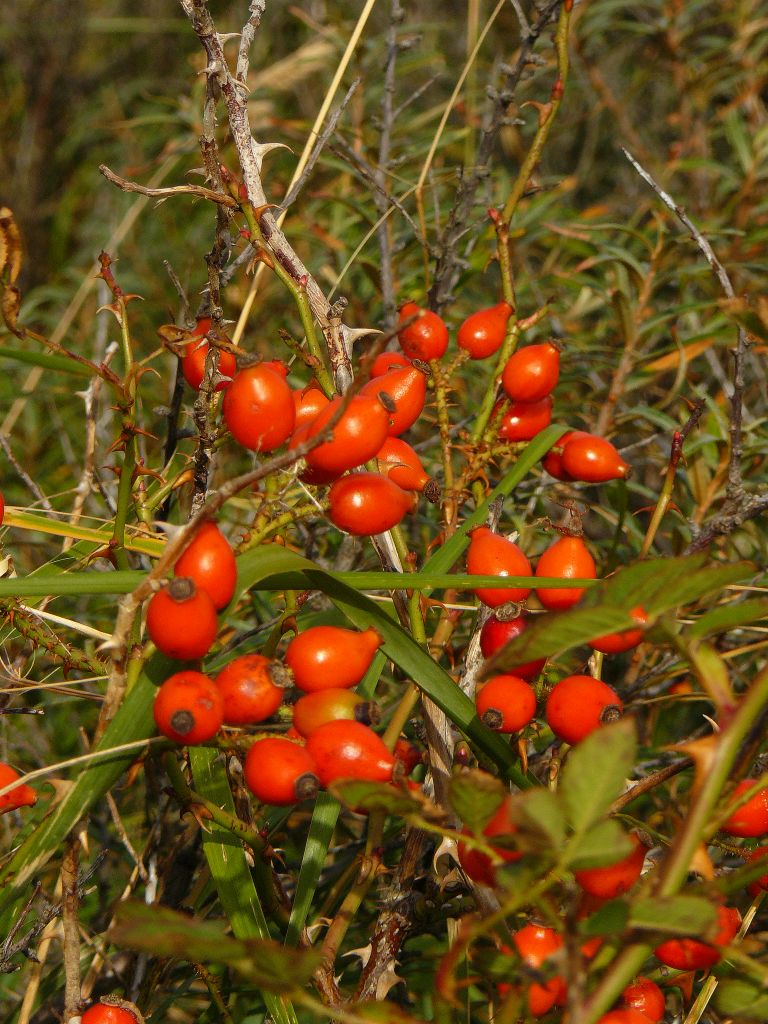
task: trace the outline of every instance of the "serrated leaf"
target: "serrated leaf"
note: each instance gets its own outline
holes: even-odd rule
[[[742,979],[725,979],[720,982],[714,998],[715,1004],[718,1010],[723,1016],[733,1018],[744,1024],[748,1022],[765,1022],[768,1018],[768,992],[756,984]]]
[[[716,924],[716,910],[712,903],[703,897],[681,895],[667,898],[652,898],[637,900],[630,907],[630,926],[638,929],[663,932],[669,934],[698,937],[704,935]]]
[[[593,914],[579,925],[579,934],[590,937],[620,935],[625,929],[629,919],[629,904],[624,900],[617,899],[606,902]]]
[[[452,777],[449,784],[449,796],[452,807],[464,824],[474,833],[480,833],[497,811],[507,795],[507,791],[500,781],[487,773],[476,769],[472,769]]]
[[[752,599],[735,602],[731,602],[713,609],[702,615],[688,630],[688,636],[697,639],[724,632],[768,618],[768,599]]]
[[[575,834],[564,851],[564,863],[572,870],[583,870],[605,866],[630,855],[633,849],[633,844],[620,825],[615,820],[607,820],[596,823],[586,831]]]
[[[159,905],[150,906],[138,901],[120,903],[115,922],[110,931],[110,939],[118,944],[150,953],[154,956],[177,957],[191,962],[226,963],[261,989],[274,993],[281,993],[295,989],[309,982],[321,959],[319,951],[286,949],[270,939],[233,939],[225,934],[224,922],[205,921]]]
[[[511,805],[511,816],[517,826],[521,841],[521,845],[525,846],[525,836],[531,834],[534,839],[544,840],[555,852],[559,851],[565,842],[566,826],[562,805],[557,795],[544,787],[535,787],[516,796]]]
[[[575,831],[584,831],[606,814],[614,800],[623,792],[626,780],[633,768],[636,754],[636,743],[634,723],[627,717],[617,722],[601,727],[583,740],[570,752],[562,773],[559,791],[564,804],[569,822]]]
[[[615,608],[578,608],[565,612],[554,612],[536,617],[527,629],[483,664],[481,675],[483,679],[512,669],[517,665],[558,654],[585,643],[594,638],[638,626],[629,611]]]
[[[329,790],[334,797],[353,810],[366,813],[379,812],[412,820],[422,819],[426,816],[433,817],[444,817],[444,814],[426,799],[408,791],[385,783],[363,780],[347,779],[334,782],[329,786]]]
[[[730,564],[709,566],[702,565],[706,556],[695,555],[684,557],[656,560],[651,563],[639,563],[629,567],[607,580],[602,598],[609,607],[614,602],[620,603],[619,607],[634,607],[640,605],[652,617],[706,597],[710,594],[720,592],[727,585],[747,579],[755,574],[755,565],[743,561]],[[599,588],[594,588],[585,598],[585,604],[599,601]]]

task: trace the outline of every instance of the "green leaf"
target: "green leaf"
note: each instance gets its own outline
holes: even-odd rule
[[[518,665],[545,657],[549,657],[586,643],[593,638],[637,626],[628,611],[614,608],[601,607],[570,610],[566,612],[553,612],[536,616],[528,628],[484,663],[480,678],[486,678],[509,670]]]
[[[711,930],[716,923],[716,910],[712,903],[703,897],[681,895],[667,898],[649,898],[635,901],[630,907],[630,926],[638,929],[662,932],[677,935],[699,937]]]
[[[143,904],[137,901],[127,901],[119,905],[114,926],[110,929],[110,941],[163,957],[177,957],[195,963],[226,963],[267,993],[278,993],[293,990],[309,982],[321,959],[319,951],[305,951],[287,950],[272,940],[234,939],[225,934],[224,922],[202,920],[163,906]],[[272,994],[269,1001],[276,1004],[279,1000]]]
[[[755,571],[753,563],[741,562],[728,565],[704,567],[705,554],[688,557],[643,561],[619,570],[610,578],[587,590],[578,607],[570,611],[539,616],[526,630],[485,664],[482,674],[483,679],[527,661],[558,654],[604,634],[638,627],[630,612],[641,605],[648,616],[648,626],[652,625],[655,618],[684,604],[721,591],[728,584],[751,577]]]
[[[749,1021],[764,1022],[768,1019],[768,992],[757,984],[746,980],[729,978],[721,980],[715,994],[714,1001],[718,1010],[723,1016],[733,1018],[745,1024]]]
[[[614,800],[623,792],[626,780],[633,768],[636,754],[635,724],[627,717],[617,722],[601,727],[581,741],[569,754],[561,776],[560,791],[570,825],[577,831],[584,831],[607,814]]]
[[[557,795],[544,787],[534,787],[529,790],[516,796],[512,803],[512,817],[517,827],[522,846],[527,848],[526,837],[544,844],[557,853],[565,843],[566,825],[561,802]]]
[[[263,909],[242,844],[227,830],[213,822],[209,822],[203,834],[203,848],[211,875],[222,906],[236,938],[268,940],[270,935]],[[231,814],[237,813],[221,754],[213,749],[190,746],[189,755],[195,790]],[[274,994],[274,984],[266,984],[259,980],[257,984],[262,988],[265,1002],[277,1024],[297,1024],[295,1010],[287,999]],[[262,862],[260,868],[271,876],[271,866]]]
[[[45,369],[77,376],[83,378],[89,379],[95,376],[94,370],[86,365],[61,355],[17,349],[0,346],[0,357],[30,365],[38,366]]]
[[[723,565],[705,566],[706,554],[636,563],[618,572],[604,583],[604,589],[596,587],[585,596],[584,603],[594,606],[601,604],[629,609],[641,605],[649,616],[655,616],[721,591],[727,585],[750,578],[755,574],[755,566],[747,561]]]
[[[617,899],[606,902],[593,914],[579,925],[579,933],[585,936],[607,936],[620,935],[626,928],[629,918],[629,904],[624,900]]]
[[[463,823],[474,833],[480,833],[496,813],[509,793],[500,781],[487,773],[477,769],[471,769],[453,776],[449,783],[449,796],[452,807]]]
[[[564,851],[564,864],[573,871],[590,869],[609,865],[628,856],[634,849],[633,844],[620,825],[615,820],[605,820],[594,825],[585,832],[579,832],[574,835]]]
[[[329,787],[332,794],[339,800],[351,809],[367,813],[378,812],[407,819],[421,819],[424,803],[413,794],[384,783],[364,780],[347,779],[333,783]]]
[[[300,868],[292,907],[285,938],[285,946],[296,946],[305,925],[318,882],[334,832],[340,811],[339,801],[327,793],[319,792],[317,795]]]
[[[741,601],[732,601],[704,613],[688,630],[689,637],[696,639],[723,632],[768,618],[768,599],[753,599]]]

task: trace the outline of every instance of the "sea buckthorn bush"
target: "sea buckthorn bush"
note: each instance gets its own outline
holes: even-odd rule
[[[2,456],[0,547],[3,671],[0,717],[0,999],[12,1024],[127,1022],[483,1021],[570,1024],[765,1020],[768,670],[765,666],[766,232],[766,35],[751,4],[545,0],[515,4],[266,4],[111,0],[59,15],[55,4],[10,5],[0,40],[3,91],[0,233]]]

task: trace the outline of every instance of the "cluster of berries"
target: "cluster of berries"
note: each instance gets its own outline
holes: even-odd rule
[[[220,348],[216,389],[225,391],[222,418],[234,439],[249,450],[268,453],[287,443],[290,451],[326,432],[329,436],[309,451],[299,479],[314,486],[328,486],[328,517],[340,530],[363,536],[383,532],[398,524],[416,505],[416,493],[421,492],[434,502],[440,494],[412,447],[400,437],[417,421],[426,403],[428,363],[444,356],[449,340],[447,324],[438,315],[409,302],[401,306],[398,339],[403,353],[383,352],[373,363],[370,380],[350,399],[327,397],[315,382],[300,390],[292,389],[287,381],[288,367],[280,361],[267,361],[238,370],[230,344]],[[560,348],[553,341],[522,347],[506,361],[501,378],[505,396],[497,406],[498,438],[514,442],[530,440],[551,422],[552,392],[559,378]],[[558,479],[598,482],[627,476],[629,468],[609,441],[581,431],[569,431],[545,458],[543,466]],[[492,355],[503,342],[512,307],[504,302],[471,315],[458,329],[458,343],[474,360]],[[189,386],[201,387],[209,348],[210,318],[200,318],[181,364]],[[377,471],[359,469],[374,459]]]
[[[561,579],[596,579],[596,568],[594,560],[582,536],[564,535],[548,547],[539,558],[535,573],[527,557],[515,543],[485,527],[472,530],[467,557],[467,572],[474,575],[487,575]],[[619,716],[623,710],[622,700],[611,686],[589,675],[573,675],[560,680],[548,696],[545,715],[548,724],[558,738],[573,745],[602,724]],[[536,712],[536,695],[529,682],[540,673],[545,663],[543,659],[512,667],[508,672],[491,677],[477,692],[476,703],[479,715],[489,727],[504,733],[517,732],[531,722]],[[524,631],[530,620],[515,607],[513,617],[505,618],[505,609],[510,603],[526,601],[534,587],[521,586],[508,588],[476,588],[474,592],[482,603],[498,611],[483,626],[480,639],[482,653],[488,658]],[[558,589],[538,586],[535,591],[539,601],[547,610],[564,611],[576,605],[584,593],[584,588]],[[593,649],[606,653],[618,653],[639,645],[643,636],[642,627],[594,638],[590,643]],[[637,607],[632,614],[640,627],[647,619],[644,609]]]
[[[271,805],[291,805],[342,777],[388,782],[393,778],[396,758],[370,726],[378,717],[378,708],[351,691],[362,680],[383,640],[373,628],[362,631],[323,625],[307,628],[290,641],[281,662],[255,653],[234,659],[213,679],[200,672],[188,670],[171,675],[159,688],[154,705],[154,717],[159,730],[179,744],[198,744],[212,739],[223,725],[235,727],[259,725],[275,714],[284,702],[286,687],[293,685],[303,694],[292,707],[292,725],[286,734],[257,737],[249,748],[244,768],[245,781],[258,800]]]

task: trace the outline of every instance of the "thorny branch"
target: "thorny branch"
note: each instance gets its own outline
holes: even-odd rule
[[[237,150],[249,201],[258,213],[258,219],[264,242],[269,248],[274,257],[297,285],[305,288],[310,307],[324,335],[334,373],[337,392],[344,393],[352,380],[350,353],[353,335],[332,308],[326,296],[281,231],[271,211],[261,178],[261,166],[264,155],[275,145],[257,143],[252,134],[247,113],[247,87],[244,81],[233,77],[226,63],[221,38],[217,32],[205,0],[181,0],[182,7],[189,18],[208,58],[207,74],[216,81],[226,107],[232,137]]]
[[[222,192],[191,184],[160,188],[150,188],[122,178],[105,165],[101,164],[99,168],[100,173],[109,181],[123,191],[140,194],[148,197],[163,198],[184,194],[188,194],[203,198],[233,209],[238,209],[238,202],[230,196]]]
[[[387,213],[390,200],[387,184],[387,177],[390,163],[392,130],[394,122],[393,103],[395,92],[395,71],[398,52],[397,28],[404,16],[404,12],[398,0],[391,0],[390,16],[387,37],[387,54],[384,77],[378,159],[378,165],[374,175],[375,190],[373,196],[374,204],[380,219]],[[387,327],[393,326],[396,319],[396,305],[392,255],[391,225],[384,219],[377,229],[377,234],[381,256],[380,271],[382,298],[384,309],[384,322]]]
[[[452,290],[462,270],[464,257],[460,250],[460,242],[467,233],[479,188],[488,176],[490,163],[500,130],[508,121],[508,113],[518,85],[525,69],[529,65],[534,47],[540,35],[551,22],[564,0],[546,0],[537,9],[537,17],[522,40],[518,57],[513,67],[507,69],[505,82],[500,89],[488,89],[492,99],[492,108],[480,135],[475,166],[463,171],[452,208],[440,241],[442,253],[436,264],[434,277],[428,299],[429,307],[439,312],[452,300]]]
[[[744,364],[748,345],[747,332],[738,325],[736,347],[733,351],[734,367],[730,403],[730,447],[726,498],[720,510],[691,541],[684,553],[689,554],[705,549],[717,535],[728,535],[745,522],[758,516],[768,509],[768,493],[749,494],[744,490],[741,465]],[[623,154],[637,172],[682,223],[704,256],[728,299],[736,297],[730,277],[707,240],[695,225],[686,212],[654,179],[626,148],[621,147]]]

